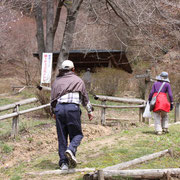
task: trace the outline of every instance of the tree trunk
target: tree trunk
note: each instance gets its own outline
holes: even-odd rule
[[[56,9],[56,13],[54,22],[53,27],[53,37],[54,39],[55,35],[58,25],[60,17],[61,10],[64,2],[64,0],[59,0],[58,5]]]
[[[64,32],[63,39],[61,47],[60,52],[58,59],[57,68],[56,66],[56,71],[58,70],[64,60],[68,59],[69,53],[71,46],[73,38],[73,34],[75,29],[75,25],[79,9],[83,0],[77,0],[73,1],[69,1],[67,5],[66,3],[67,12],[67,16],[65,28]]]
[[[36,37],[37,39],[38,50],[40,62],[42,62],[42,54],[45,50],[44,35],[43,20],[41,5],[42,4],[38,3],[35,9],[35,16],[37,31]]]
[[[47,0],[47,8],[46,23],[46,52],[53,52],[54,37],[53,30],[54,13],[54,1],[51,1]]]

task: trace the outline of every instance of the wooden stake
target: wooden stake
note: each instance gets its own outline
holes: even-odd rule
[[[102,107],[101,112],[101,124],[104,125],[106,124],[105,116],[106,110],[106,108],[104,107]],[[106,106],[104,105],[106,105],[106,101],[102,101],[101,104],[102,105]]]
[[[98,180],[104,180],[104,175],[103,170],[98,170]]]
[[[13,117],[12,124],[12,128],[11,137],[14,138],[17,136],[19,127],[18,128],[19,124],[18,126],[19,122],[19,115],[17,115],[18,116]],[[19,112],[19,105],[18,105],[14,108],[13,112],[16,112],[18,114]]]

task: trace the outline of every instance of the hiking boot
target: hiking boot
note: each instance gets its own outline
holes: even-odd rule
[[[68,164],[66,163],[62,163],[60,167],[60,170],[68,170],[69,168]]]
[[[168,128],[164,128],[163,131],[165,133],[169,133],[169,132]]]
[[[162,132],[161,131],[157,131],[156,134],[158,135],[162,135]]]
[[[77,166],[77,162],[76,158],[71,150],[70,151],[69,149],[65,151],[65,154],[69,162],[69,167],[71,168],[75,168]]]

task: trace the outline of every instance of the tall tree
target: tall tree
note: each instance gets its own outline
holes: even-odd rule
[[[51,0],[46,0],[46,4],[41,1],[36,2],[35,8],[34,11],[36,21],[37,29],[37,33],[38,51],[40,59],[42,58],[42,52],[53,52],[53,50],[54,40],[59,21],[61,13],[61,10],[63,6],[66,8],[67,13],[65,29],[64,30],[62,43],[60,46],[60,53],[58,59],[57,68],[59,68],[61,64],[64,60],[68,58],[69,52],[72,42],[74,30],[78,12],[83,0],[59,0],[56,6],[56,13],[54,16],[54,7],[55,1]],[[46,6],[47,11],[46,12],[46,33],[44,36],[44,32],[43,19],[42,10],[43,6]]]

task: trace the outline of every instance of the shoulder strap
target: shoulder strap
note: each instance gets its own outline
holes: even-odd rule
[[[165,84],[165,82],[163,82],[158,92],[157,97],[158,95],[162,89]]]

